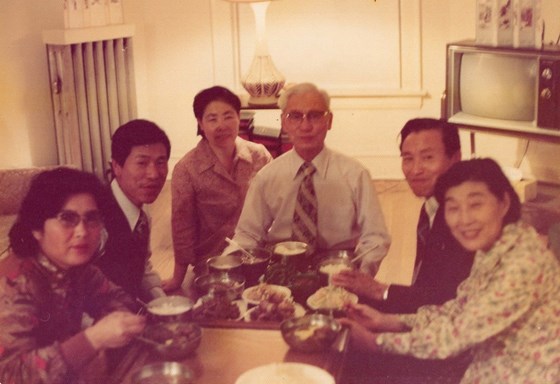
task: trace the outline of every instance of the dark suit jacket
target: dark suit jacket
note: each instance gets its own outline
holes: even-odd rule
[[[106,203],[103,208],[105,226],[108,233],[108,239],[106,244],[104,253],[96,260],[96,263],[109,279],[121,287],[135,298],[139,297],[141,284],[145,269],[145,264],[148,257],[148,249],[134,241],[132,231],[126,218],[124,213],[109,189]]]
[[[425,255],[416,280],[412,286],[390,285],[387,301],[375,306],[386,312],[397,313],[414,313],[421,306],[431,304],[439,305],[455,297],[457,287],[470,273],[473,261],[474,253],[464,249],[452,235],[445,221],[443,209],[441,206],[436,213],[433,224],[428,235]]]

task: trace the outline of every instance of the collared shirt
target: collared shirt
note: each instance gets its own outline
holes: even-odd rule
[[[151,247],[149,242],[148,244],[147,257],[146,257],[144,269],[144,273],[141,284],[141,289],[147,297],[156,298],[166,295],[161,287],[161,279],[157,272],[154,270],[150,260],[151,252]],[[110,185],[113,195],[119,206],[123,212],[129,224],[131,230],[133,232],[140,216],[141,208],[138,208],[125,194],[115,178]],[[142,209],[145,213],[151,228],[151,218],[148,212],[142,207]]]
[[[272,157],[263,145],[250,142],[237,137],[236,142],[236,151],[232,171],[228,172],[215,155],[206,139],[201,139],[195,148],[188,152],[174,167],[171,184],[172,190],[172,230],[175,261],[182,265],[195,264],[214,253],[220,253],[226,245],[225,237],[231,237],[240,214],[248,187],[255,174],[265,165],[271,161]]]
[[[387,232],[382,211],[368,171],[357,161],[325,147],[312,161],[317,171],[313,174],[313,181],[318,203],[318,226],[317,249],[354,249],[358,253],[377,245],[376,249],[369,251],[362,261],[362,269],[373,273],[387,252],[390,242],[390,238]],[[241,246],[250,247],[262,242],[267,243],[274,243],[291,239],[292,233],[292,223],[298,190],[303,175],[297,173],[304,161],[294,150],[290,150],[270,163],[258,173],[251,184],[235,234],[234,238]]]
[[[560,381],[560,323],[558,319],[560,312],[560,263],[539,239],[536,230],[521,222],[505,226],[501,237],[488,252],[478,251],[469,277],[459,285],[456,298],[440,306],[421,306],[416,314],[399,316],[412,329],[408,333],[381,333],[375,341],[383,351],[414,356],[420,358],[445,358],[469,349],[473,350],[474,358],[463,378],[462,383],[555,383]]]
[[[114,196],[118,204],[125,215],[132,231],[133,231],[140,216],[140,209],[135,204],[131,202],[122,190],[119,184],[115,178],[111,183],[111,189]],[[146,213],[148,217],[150,216]]]
[[[435,196],[432,196],[427,199],[426,200],[424,204],[424,208],[429,218],[430,222],[430,229],[433,225],[434,221],[439,205]]]

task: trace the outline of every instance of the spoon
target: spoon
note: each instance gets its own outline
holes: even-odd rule
[[[257,258],[253,255],[242,247],[235,241],[231,239],[228,237],[225,238],[225,239],[227,243],[238,248],[238,250],[242,252],[250,261],[252,261]]]
[[[377,245],[372,246],[361,252],[356,256],[352,259],[349,261],[352,263],[354,263],[358,261],[363,258],[366,254],[375,249],[379,247],[379,244],[375,244]]]

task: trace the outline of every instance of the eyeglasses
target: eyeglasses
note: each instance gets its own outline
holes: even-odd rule
[[[288,121],[293,124],[301,124],[305,118],[312,124],[317,124],[323,122],[324,118],[331,112],[327,111],[319,111],[314,110],[304,113],[297,111],[285,113],[285,116]]]
[[[84,216],[80,215],[77,212],[69,210],[63,210],[57,214],[54,218],[64,227],[69,229],[77,227],[82,220],[85,226],[90,229],[95,229],[100,228],[103,224],[103,220],[102,216],[100,212],[96,210],[87,212]]]

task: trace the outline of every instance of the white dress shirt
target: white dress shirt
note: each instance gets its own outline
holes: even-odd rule
[[[356,160],[326,148],[311,161],[317,170],[313,176],[313,181],[318,203],[318,227],[317,250],[354,249],[357,254],[377,246],[362,259],[361,269],[374,274],[390,246],[390,238],[386,228],[382,211],[368,170]],[[289,240],[292,234],[292,222],[298,189],[303,175],[296,174],[304,161],[293,149],[269,163],[259,171],[251,183],[235,233],[234,240],[244,247],[251,247],[263,242],[269,244]]]

